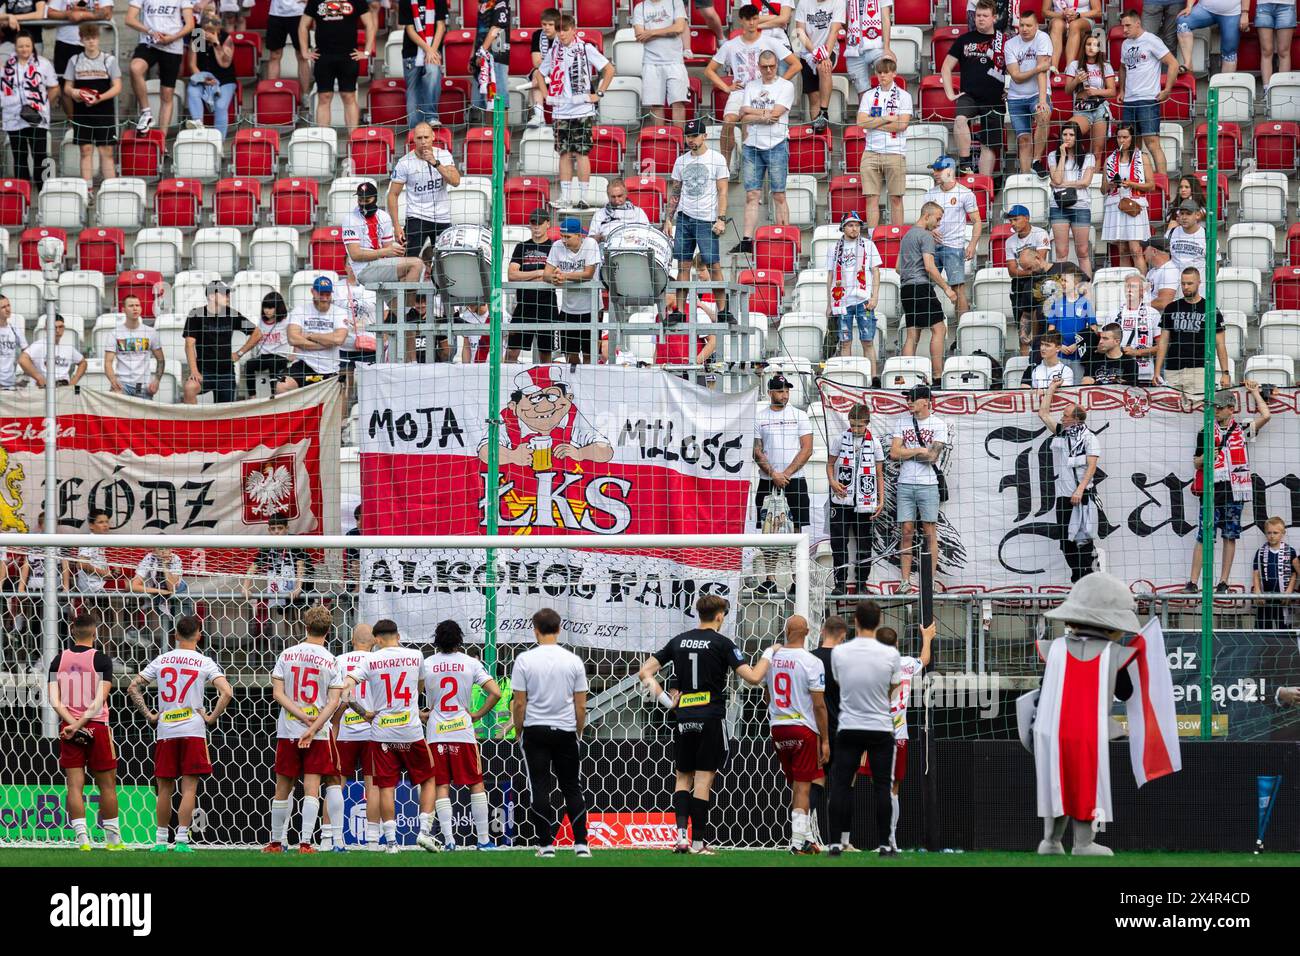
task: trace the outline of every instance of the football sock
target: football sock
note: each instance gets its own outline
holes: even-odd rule
[[[471,793],[470,798],[471,811],[476,829],[478,843],[485,843],[490,840],[489,819],[489,805],[487,792]]]
[[[692,827],[694,845],[706,845],[709,839],[708,824],[708,815],[711,803],[711,798],[702,799],[692,796],[690,800],[690,815]]]
[[[896,830],[900,815],[900,802],[899,795],[891,793],[891,820],[889,842],[889,846],[896,846]]]
[[[419,815],[419,829],[422,834],[431,834],[432,830],[432,826],[433,814],[422,811]]]
[[[566,180],[561,182],[561,199],[563,204],[567,205],[572,201],[573,185],[573,180]]]
[[[178,826],[176,830],[176,842],[179,844],[189,844],[190,836],[189,828],[184,826]]]
[[[452,805],[449,798],[442,798],[435,801],[435,809],[439,825],[440,833],[445,844],[453,841],[453,820]]]
[[[330,786],[325,789],[325,800],[326,812],[329,819],[328,829],[336,845],[343,846],[344,799],[342,786]]]
[[[688,835],[687,831],[690,815],[691,793],[687,790],[678,790],[673,792],[673,809],[675,816],[679,839],[686,839]]]
[[[850,831],[845,831],[841,834],[840,845],[848,845],[850,842]]]
[[[365,825],[366,842],[369,847],[374,848],[379,846],[381,834],[381,827],[379,822],[373,822],[367,821]]]
[[[390,846],[396,844],[396,833],[397,825],[395,819],[382,821],[382,828],[385,841]]]
[[[169,831],[167,827],[158,826],[156,830],[155,844],[166,844],[169,840]]]
[[[792,812],[791,829],[791,846],[798,848],[808,837],[808,815],[806,811],[795,808]]]
[[[810,790],[810,831],[815,839],[820,839],[820,828],[825,825],[829,831],[830,819],[828,809],[828,790],[826,786],[813,783]]]
[[[319,813],[320,805],[320,797],[305,796],[302,801],[302,825],[299,842],[306,845],[311,843]]]
[[[121,843],[119,818],[115,817],[113,818],[105,818],[103,822],[103,826],[105,833],[105,843],[111,845]]]
[[[292,798],[282,800],[273,800],[271,806],[271,842],[285,843],[289,815],[292,802]]]

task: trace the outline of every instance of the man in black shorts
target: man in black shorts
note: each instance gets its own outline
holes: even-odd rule
[[[556,8],[548,8],[541,13],[539,28],[533,31],[530,43],[530,54],[532,66],[529,76],[528,88],[530,92],[532,106],[531,117],[528,123],[529,128],[537,128],[545,125],[544,92],[535,82],[540,74],[541,63],[555,42],[561,13]]]
[[[167,130],[171,125],[175,89],[182,65],[185,39],[195,31],[195,19],[190,0],[133,0],[128,9],[124,24],[140,33],[140,41],[133,52],[129,67],[132,89],[141,110],[136,129],[142,134],[154,126],[154,121],[146,87],[146,78],[153,67],[157,66],[160,85],[160,129]]]
[[[373,1],[366,5],[360,0],[308,0],[298,26],[298,49],[312,64],[317,97],[316,126],[327,128],[331,127],[331,104],[336,88],[343,102],[345,125],[352,130],[360,126],[360,110],[356,94],[360,61],[374,56],[376,45],[378,3]],[[363,27],[365,32],[364,49],[357,49],[357,27]],[[312,47],[307,40],[314,23],[316,46]]]
[[[114,6],[112,0],[49,0],[48,4],[38,4],[23,0],[16,3],[9,0],[7,7],[15,27],[22,28],[25,20],[49,18],[64,23],[56,30],[53,54],[50,58],[57,76],[62,77],[72,57],[83,50],[83,43],[78,32],[78,26],[88,21],[106,21],[112,19]],[[17,33],[6,27],[0,34],[0,43],[7,42],[12,43]],[[33,34],[39,46],[42,31],[35,29]]]
[[[297,76],[300,84],[305,88],[310,80],[310,65],[304,54],[304,48],[300,46],[298,27],[305,9],[305,0],[271,0],[267,21],[265,41],[269,55],[266,71],[266,79],[279,79],[281,75],[281,62],[286,43],[292,43],[297,60],[298,68]]]
[[[708,844],[708,814],[714,777],[726,765],[728,742],[725,725],[728,673],[733,669],[748,685],[761,685],[768,668],[767,660],[751,667],[733,641],[719,632],[731,605],[720,595],[704,594],[695,603],[698,627],[675,636],[662,648],[644,661],[638,674],[648,698],[669,709],[675,719],[674,745],[676,773],[673,802],[678,834],[674,852],[714,855]],[[673,693],[666,693],[654,677],[669,662],[674,666]],[[688,838],[688,818],[692,829]]]
[[[89,188],[93,188],[96,149],[99,153],[102,176],[106,180],[115,177],[113,146],[117,138],[113,99],[121,93],[122,79],[116,58],[100,49],[100,28],[97,23],[85,22],[77,28],[84,48],[70,58],[63,76],[65,103],[72,103],[73,143],[79,147],[81,174]]]
[[[900,244],[898,262],[901,305],[905,316],[906,336],[903,352],[905,356],[915,355],[922,329],[931,329],[931,347],[932,377],[937,379],[942,371],[944,334],[944,312],[934,290],[937,286],[955,304],[957,292],[947,281],[935,263],[937,240],[932,230],[937,228],[943,216],[943,209],[937,203],[927,202],[922,207],[920,217],[914,227],[907,232]],[[882,387],[894,387],[892,383],[881,382]]]
[[[542,280],[552,243],[549,238],[550,216],[545,208],[536,208],[530,215],[530,238],[515,245],[509,265],[508,282],[529,282],[536,285],[536,290],[518,290],[510,322],[535,324],[559,321],[555,291]],[[554,334],[546,331],[513,331],[509,333],[505,362],[510,363],[516,362],[521,351],[531,352],[536,337],[539,363],[546,364],[551,362],[554,345]]]
[[[824,619],[821,630],[819,644],[810,652],[821,661],[825,670],[824,702],[827,710],[828,738],[832,745],[832,757],[824,764],[825,780],[829,782],[833,758],[833,747],[834,739],[838,729],[840,698],[839,684],[834,677],[831,664],[832,649],[847,639],[847,622],[837,614]],[[828,803],[829,793],[825,783],[813,782],[810,797],[810,805],[814,816],[811,827],[815,843],[823,844],[820,828],[824,824],[830,833],[830,823]]]
[[[959,36],[951,47],[941,67],[942,81],[947,99],[956,103],[954,131],[958,154],[958,176],[975,172],[971,159],[971,122],[979,121],[978,139],[981,145],[979,173],[992,176],[998,153],[1004,145],[1004,109],[1003,37],[994,29],[998,11],[994,0],[979,0],[975,10],[975,30]],[[957,95],[953,83],[954,68],[960,73],[961,94]]]

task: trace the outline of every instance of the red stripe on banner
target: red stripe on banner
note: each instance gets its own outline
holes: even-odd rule
[[[79,414],[60,414],[58,443],[61,449],[79,450],[93,453],[130,451],[138,455],[166,455],[190,452],[231,453],[263,445],[274,447],[309,439],[315,443],[319,437],[321,406],[317,404],[297,411],[276,411],[270,414],[169,420],[124,418]],[[43,453],[44,419],[37,417],[0,418],[0,440],[10,453]]]
[[[1139,650],[1136,657],[1139,673],[1139,692],[1141,696],[1144,723],[1143,764],[1146,782],[1174,772],[1160,720],[1150,696],[1150,679],[1145,638],[1140,634],[1136,637]]]
[[[1100,658],[1085,662],[1077,660],[1067,653],[1059,722],[1060,768],[1062,804],[1065,814],[1079,820],[1091,820],[1095,809],[1098,771],[1098,682],[1100,678]]]

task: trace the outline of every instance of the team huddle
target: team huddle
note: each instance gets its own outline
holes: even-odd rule
[[[328,608],[312,607],[303,614],[304,639],[281,652],[269,676],[278,709],[270,838],[263,852],[280,853],[288,844],[295,789],[301,786],[298,852],[345,852],[343,786],[360,772],[365,792],[365,827],[351,842],[367,850],[399,853],[395,794],[403,775],[419,793],[418,847],[431,852],[455,850],[451,787],[468,787],[477,850],[495,849],[475,724],[493,712],[503,693],[481,662],[465,652],[463,631],[454,620],[441,621],[434,630],[432,655],[405,645],[391,619],[354,627],[350,650],[336,657],[324,647],[334,625]],[[900,656],[894,630],[880,627],[880,607],[860,601],[852,640],[842,618],[826,619],[818,648],[808,649],[809,624],[798,614],[786,620],[784,641],[767,649],[753,666],[721,630],[731,606],[724,598],[706,594],[695,603],[699,626],[678,635],[644,661],[638,674],[648,698],[667,708],[674,728],[676,852],[712,855],[709,816],[715,777],[726,768],[729,745],[726,723],[729,671],[765,692],[774,751],[791,790],[790,852],[820,853],[819,819],[830,825],[830,855],[848,850],[854,775],[871,776],[881,854],[897,853],[898,794],[906,769],[910,686],[930,661],[930,632],[924,633],[920,659]],[[559,784],[578,856],[589,856],[579,743],[585,725],[588,685],[582,659],[558,645],[560,615],[545,608],[532,617],[536,646],[517,656],[511,674],[510,714],[527,766],[530,814],[540,857],[553,856],[560,822],[550,792]],[[153,852],[188,852],[200,780],[212,773],[207,736],[231,702],[234,694],[218,663],[200,652],[201,621],[185,616],[175,624],[175,647],[152,660],[128,685],[128,696],[156,732],[157,831]],[[88,771],[99,789],[106,850],[124,850],[116,806],[116,751],[108,720],[113,660],[95,645],[97,619],[84,613],[72,621],[71,642],[49,665],[50,702],[60,719],[60,766],[66,773],[68,813],[79,849],[90,850],[83,795]],[[178,783],[181,795],[174,842],[171,838],[172,805]],[[671,690],[663,689],[656,677],[671,664]],[[208,687],[218,692],[215,707],[204,709]],[[152,683],[156,700],[147,703],[143,690]]]

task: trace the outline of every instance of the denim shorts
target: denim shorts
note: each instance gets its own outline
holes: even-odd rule
[[[1008,112],[1014,129],[1017,135],[1028,135],[1032,133],[1038,99],[1036,97],[1007,99]]]
[[[713,265],[720,262],[719,240],[712,230],[713,223],[698,220],[679,212],[675,221],[673,253],[679,263],[689,263],[697,250],[702,262],[707,265]]]
[[[1255,28],[1270,29],[1294,29],[1297,24],[1297,9],[1295,4],[1275,3],[1262,3],[1257,6],[1254,24]]]
[[[897,510],[896,521],[901,522],[915,522],[932,523],[937,522],[940,502],[938,484],[900,483],[896,485],[897,495]]]
[[[1234,502],[1229,504],[1215,507],[1213,518],[1214,530],[1221,534],[1223,541],[1237,541],[1241,535],[1241,528],[1240,524],[1244,502]],[[1202,543],[1202,527],[1198,518],[1197,542]],[[1198,504],[1197,511],[1200,516],[1200,508]]]
[[[838,317],[838,341],[844,343],[852,340],[854,325],[856,321],[859,340],[863,342],[873,342],[876,336],[877,326],[877,317],[874,310],[868,311],[864,302],[846,306],[845,312]]]
[[[759,149],[745,145],[742,149],[743,171],[743,186],[746,191],[762,190],[765,175],[772,193],[785,193],[789,161],[789,147],[788,140],[784,140],[769,149]]]
[[[1154,100],[1126,103],[1122,107],[1122,122],[1133,126],[1138,136],[1151,136],[1158,135],[1160,126],[1160,104]]]
[[[1220,33],[1220,45],[1221,57],[1224,62],[1235,62],[1240,41],[1240,14],[1230,15],[1221,15],[1210,12],[1203,6],[1195,6],[1187,16],[1179,16],[1177,20],[1177,34],[1181,34],[1217,25]]]
[[[883,47],[863,51],[861,55],[851,56],[846,56],[845,61],[846,70],[855,88],[860,95],[871,88],[874,75],[874,66],[881,58],[883,54]]]
[[[1068,223],[1073,226],[1087,226],[1091,224],[1091,216],[1090,207],[1081,207],[1077,205],[1066,210],[1060,208],[1053,202],[1049,208],[1049,220],[1051,224],[1062,223]]]
[[[965,282],[965,247],[951,247],[937,244],[935,256],[936,266],[941,270],[948,282],[952,285],[959,285]]]

